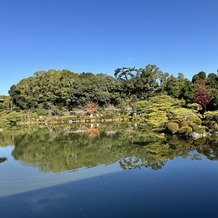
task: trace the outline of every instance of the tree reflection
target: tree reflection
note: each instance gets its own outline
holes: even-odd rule
[[[0,157],[0,163],[2,163],[6,161],[8,159],[5,157]]]
[[[190,158],[197,160],[204,156],[211,160],[218,160],[218,142],[214,139],[202,139],[197,141],[193,141],[189,139],[180,139],[175,136],[164,136],[151,131],[145,127],[141,127],[137,128],[129,126],[127,128],[123,126],[93,126],[85,129],[81,126],[64,126],[66,127],[41,128],[37,128],[30,131],[23,131],[14,135],[14,141],[15,147],[12,154],[16,160],[19,160],[37,167],[42,171],[46,172],[50,171],[57,172],[72,170],[76,170],[83,167],[93,167],[99,165],[107,165],[118,162],[123,170],[145,167],[149,167],[155,170],[160,169],[164,166],[166,162],[177,157]],[[89,134],[90,128],[95,128],[90,130],[96,134]]]
[[[99,124],[91,124],[89,127],[85,126],[81,127],[86,131],[87,135],[91,138],[94,138],[98,136],[99,136],[100,132]]]

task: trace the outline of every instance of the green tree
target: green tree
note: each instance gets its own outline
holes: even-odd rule
[[[180,99],[184,97],[184,91],[186,87],[187,83],[188,84],[187,80],[182,73],[178,73],[178,76],[176,77],[172,76],[174,75],[169,76],[166,82],[166,86],[165,91],[166,89],[167,94],[174,98],[178,98]]]
[[[136,96],[140,98],[138,99],[146,99],[150,97],[155,95],[158,88],[159,84],[158,82],[162,82],[163,76],[162,76],[163,74],[161,70],[155,65],[148,65],[144,68],[141,68],[138,70],[136,78],[134,79],[135,87],[136,87],[135,92]]]
[[[22,80],[17,84],[12,86],[9,92],[12,99],[13,105],[22,110],[33,110],[37,108],[42,108],[50,110],[57,108],[62,108],[70,109],[76,107],[83,107],[86,103],[91,101],[98,104],[102,106],[110,104],[119,104],[120,98],[120,82],[114,78],[110,76],[103,74],[99,74],[95,75],[91,73],[85,73],[79,74],[66,70],[59,71],[55,70],[50,70],[48,71],[41,71],[35,72],[33,77],[30,77]]]
[[[206,73],[204,71],[200,71],[197,75],[196,73],[192,78],[192,81],[193,83],[202,84],[205,82],[206,78]]]
[[[132,68],[124,67],[122,68],[118,68],[116,69],[114,74],[116,79],[121,82],[122,86],[122,90],[124,94],[128,97],[133,94],[135,89],[135,85],[134,80],[137,74],[138,70],[134,67]]]
[[[158,95],[160,96],[155,96],[150,98],[149,100],[145,100],[137,102],[136,104],[137,110],[138,110],[143,113],[144,113],[145,118],[145,122],[152,127],[155,128],[162,130],[165,129],[166,125],[168,122],[168,114],[172,107],[177,107],[183,104],[184,104],[184,102],[180,100],[175,99],[167,95]]]
[[[135,67],[133,68],[129,68],[125,67],[123,68],[119,68],[115,70],[115,76],[121,83],[123,92],[125,97],[129,98],[133,98],[133,96],[141,100],[146,99],[152,96],[161,91],[161,89],[158,89],[160,85],[163,85],[168,75],[167,73],[164,74],[156,65],[152,65],[148,64],[145,68],[141,68],[137,69]]]

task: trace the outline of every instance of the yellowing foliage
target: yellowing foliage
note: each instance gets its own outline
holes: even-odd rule
[[[168,121],[168,113],[170,109],[174,106],[174,107],[178,107],[179,105],[183,104],[183,101],[177,100],[172,98],[172,97],[165,95],[159,95],[161,96],[156,96],[151,98],[148,100],[144,101],[140,101],[136,103],[136,105],[137,109],[145,114],[145,122],[155,128],[157,128],[164,129]]]
[[[178,123],[173,122],[169,122],[167,125],[167,129],[172,133],[174,133],[178,131],[179,127]]]
[[[194,128],[194,131],[205,131],[204,127],[201,126],[201,120],[198,114],[194,110],[187,108],[182,107],[184,102],[182,100],[174,99],[172,97],[165,95],[162,95],[153,97],[148,100],[144,101],[140,101],[135,104],[138,110],[144,113],[146,123],[154,128],[158,128],[160,130],[164,130],[166,127],[168,131],[172,133],[187,134],[191,133]]]

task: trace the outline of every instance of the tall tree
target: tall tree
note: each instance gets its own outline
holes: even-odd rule
[[[146,99],[150,97],[155,95],[155,94],[158,90],[159,85],[163,83],[166,79],[168,75],[169,74],[163,74],[163,73],[156,65],[152,65],[148,64],[150,65],[145,66],[145,68],[136,69],[135,67],[133,68],[126,68],[128,67],[120,68],[116,69],[114,74],[117,79],[121,82],[122,86],[123,93],[129,98],[134,96],[139,99]]]
[[[134,67],[132,68],[128,67],[125,67],[121,68],[117,68],[115,71],[114,75],[117,80],[121,82],[122,86],[122,92],[128,97],[134,93],[135,87],[135,82],[134,80],[137,74],[138,70]]]
[[[162,76],[163,74],[161,70],[155,65],[148,65],[144,68],[141,68],[138,70],[137,75],[135,79],[135,88],[136,86],[135,92],[137,96],[141,99],[146,99],[155,95],[156,92],[160,83],[161,80],[161,83],[163,78]]]
[[[206,79],[206,73],[204,71],[200,71],[199,73],[194,75],[192,78],[192,82],[196,84],[204,84],[204,83]]]
[[[165,89],[168,95],[169,95],[174,98],[180,98],[178,99],[184,98],[184,89],[186,85],[187,81],[187,80],[182,73],[178,73],[178,76],[176,77],[172,75],[167,78]]]

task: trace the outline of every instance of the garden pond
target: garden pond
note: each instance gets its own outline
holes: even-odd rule
[[[185,139],[180,139],[175,136],[170,136],[156,133],[150,130],[146,126],[133,124],[125,125],[119,124],[113,125],[94,124],[90,125],[44,126],[33,127],[29,126],[18,129],[5,130],[0,135],[0,217],[5,218],[20,217],[24,218],[45,217],[105,218],[160,217],[218,217],[218,140],[216,136],[197,140]]]

